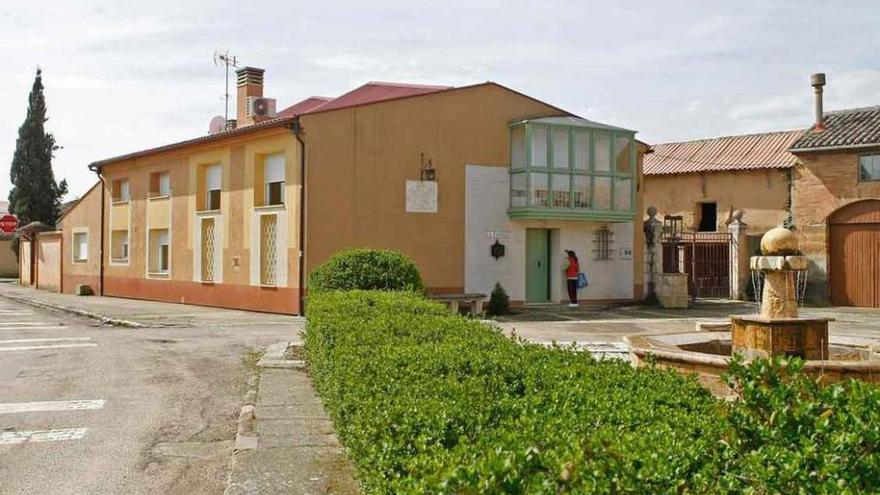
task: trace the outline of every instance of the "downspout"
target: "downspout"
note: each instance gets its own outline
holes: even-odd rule
[[[104,295],[104,266],[105,216],[105,183],[100,166],[93,163],[89,165],[89,169],[96,173],[101,183],[101,199],[100,228],[99,270],[99,297]]]
[[[302,127],[298,116],[290,124],[289,128],[293,131],[295,137],[299,144],[300,154],[299,158],[300,166],[300,182],[301,188],[299,202],[299,248],[300,252],[299,259],[299,309],[300,315],[305,315],[305,264],[306,244],[305,226],[306,216],[305,212],[306,202],[306,172],[305,149],[305,143],[302,137]]]

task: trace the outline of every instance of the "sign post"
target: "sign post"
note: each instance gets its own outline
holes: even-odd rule
[[[11,234],[15,232],[18,227],[18,220],[16,216],[11,214],[3,214],[0,218],[0,232],[7,234]]]

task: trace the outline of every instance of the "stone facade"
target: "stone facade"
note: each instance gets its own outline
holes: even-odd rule
[[[873,150],[798,153],[799,162],[796,167],[792,198],[792,208],[794,223],[794,231],[797,235],[801,250],[809,261],[808,284],[806,296],[808,301],[816,303],[829,303],[828,277],[828,245],[829,227],[827,220],[830,215],[840,208],[855,201],[871,198],[880,198],[880,182],[859,182],[858,162],[860,154],[880,151],[879,147]]]

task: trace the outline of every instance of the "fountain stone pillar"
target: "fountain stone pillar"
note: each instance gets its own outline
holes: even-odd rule
[[[799,254],[798,242],[794,234],[785,228],[774,228],[767,232],[761,240],[761,256],[755,256],[750,259],[751,270],[761,271],[764,275],[760,314],[756,316],[731,316],[733,351],[750,357],[780,355],[793,356],[814,360],[828,359],[828,318],[802,318],[798,316],[795,271],[807,269],[807,259]]]

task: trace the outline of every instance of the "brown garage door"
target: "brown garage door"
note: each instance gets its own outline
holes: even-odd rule
[[[839,210],[830,217],[830,292],[832,304],[854,306],[880,308],[880,200],[867,200],[851,204]]]

